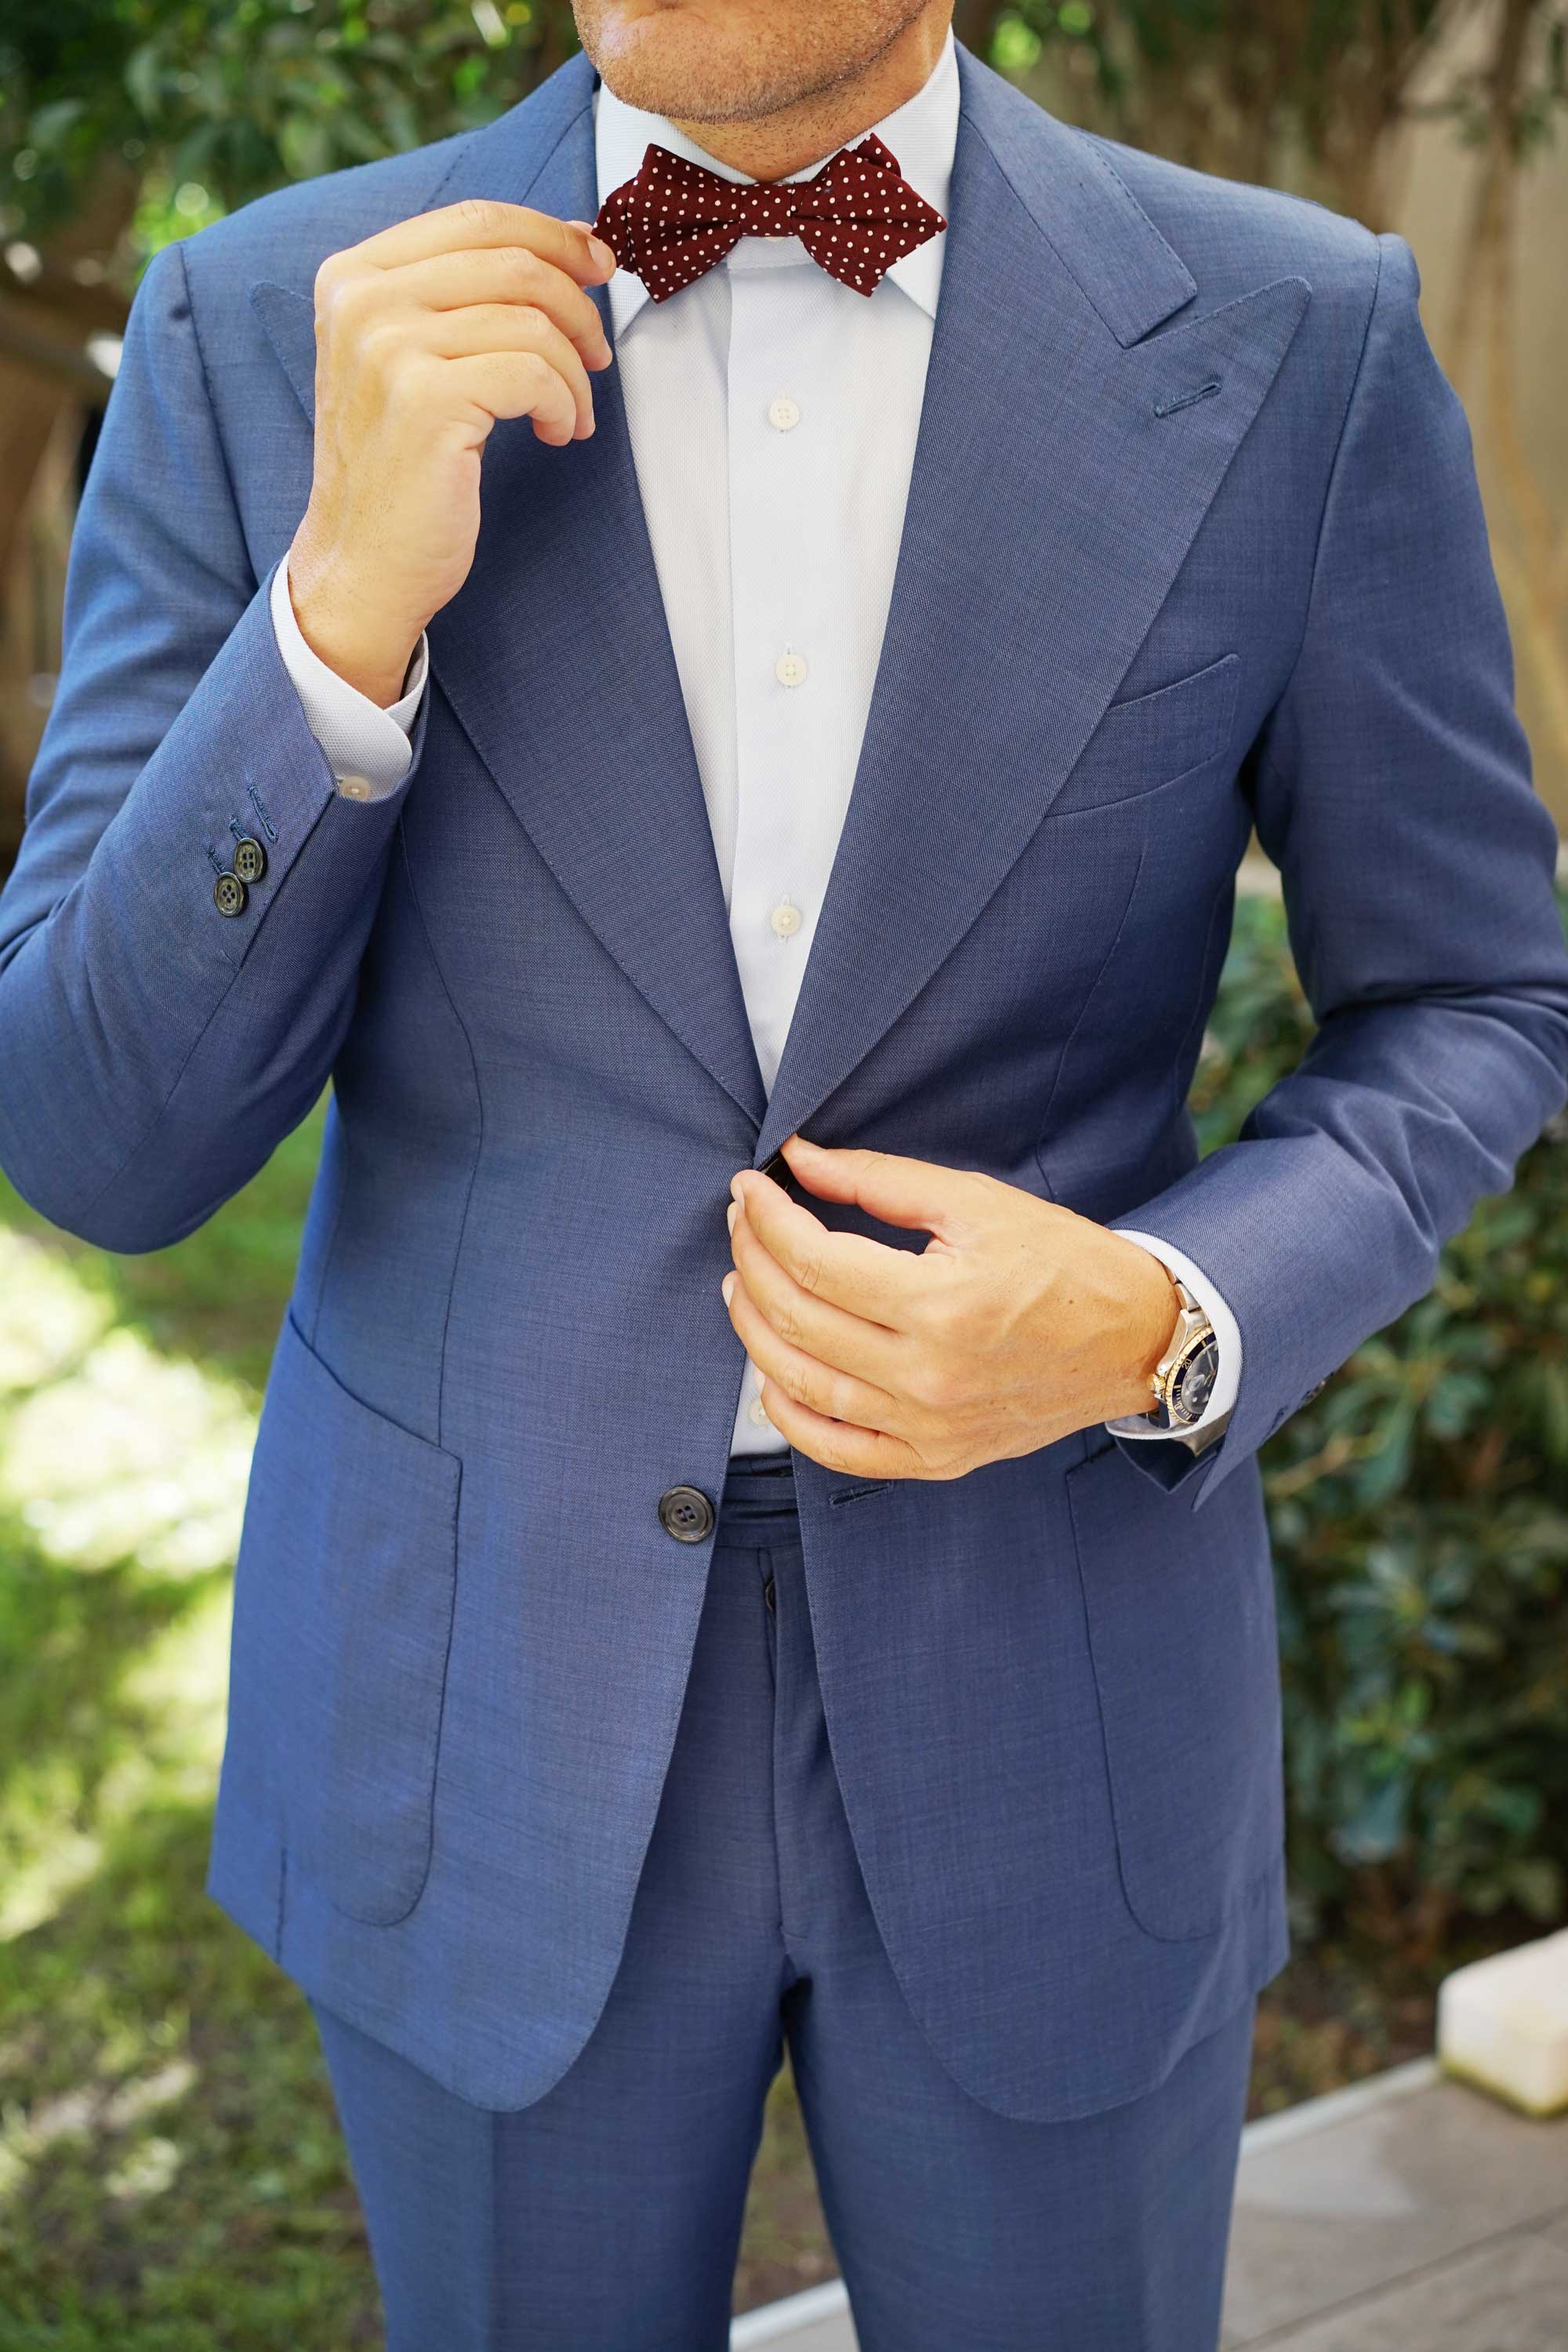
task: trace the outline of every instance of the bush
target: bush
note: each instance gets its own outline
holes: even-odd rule
[[[1275,1543],[1287,1724],[1292,1879],[1310,1928],[1335,1909],[1419,1952],[1435,1950],[1453,1917],[1516,1908],[1548,1925],[1563,1917],[1568,1846],[1568,1122],[1560,1121],[1521,1161],[1512,1191],[1483,1202],[1468,1229],[1444,1250],[1434,1293],[1359,1349],[1316,1402],[1289,1420],[1261,1455]],[[1249,1107],[1299,1058],[1312,1032],[1276,900],[1245,898],[1191,1103],[1205,1150],[1234,1138]]]

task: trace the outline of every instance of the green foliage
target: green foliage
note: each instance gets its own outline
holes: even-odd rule
[[[119,167],[154,205],[188,190],[177,226],[184,229],[283,183],[391,153],[480,124],[505,110],[577,45],[567,0],[7,0],[0,38],[0,206],[10,229],[40,237],[77,211],[105,166]]]
[[[307,2007],[297,1990],[203,1895],[226,1647],[228,1567],[256,1400],[288,1292],[321,1131],[319,1114],[287,1140],[255,1183],[176,1250],[117,1260],[56,1234],[0,1181],[0,1656],[26,1669],[0,1675],[0,2352],[345,2352],[380,2341],[367,2249]],[[197,1550],[184,1540],[194,1503],[218,1521]]]
[[[55,1916],[12,1946],[0,1990],[0,2082],[9,2090],[0,2134],[0,2345],[5,2352],[368,2352],[382,2340],[363,2231],[309,2014],[300,1992],[200,1895],[209,1830],[205,1802],[161,1801],[119,1833],[94,1875]]]
[[[1456,1910],[1486,1916],[1509,1906],[1550,1923],[1563,1916],[1568,1829],[1568,1132],[1552,1131],[1522,1159],[1512,1190],[1483,1202],[1467,1230],[1445,1249],[1433,1294],[1357,1350],[1318,1401],[1289,1421],[1263,1454],[1278,1567],[1292,1822],[1291,1876],[1308,1911],[1347,1901],[1389,1936],[1434,1942]],[[1193,1100],[1205,1149],[1234,1137],[1252,1103],[1298,1059],[1312,1031],[1276,902],[1244,900]]]
[[[1133,120],[1142,99],[1154,89],[1191,85],[1195,106],[1214,113],[1268,111],[1312,147],[1322,142],[1335,91],[1401,68],[1436,29],[1445,10],[1436,0],[1272,0],[1261,9],[1254,0],[1008,0],[997,11],[988,56],[1002,71],[1027,70],[1052,50],[1061,54],[1074,84],[1092,94],[1110,121]],[[1210,123],[1210,134],[1225,135],[1222,124]]]
[[[1460,142],[1491,136],[1500,100],[1497,53],[1509,11],[1487,12],[1484,39],[1451,44],[1457,12],[1437,0],[973,0],[961,23],[972,43],[1003,73],[1039,77],[1026,85],[1057,112],[1089,128],[1224,177],[1292,189],[1381,228],[1389,202],[1387,134],[1417,117],[1447,119]],[[1529,161],[1553,137],[1567,94],[1568,16],[1563,0],[1529,0],[1532,16],[1508,112],[1515,152]]]

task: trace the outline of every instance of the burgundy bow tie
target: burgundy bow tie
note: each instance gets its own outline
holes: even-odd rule
[[[785,183],[734,183],[651,142],[637,174],[607,194],[593,226],[658,303],[721,260],[743,236],[798,236],[810,256],[839,281],[869,297],[889,266],[948,226],[945,219],[900,176],[897,159],[873,131],[852,149],[841,149],[809,180]]]

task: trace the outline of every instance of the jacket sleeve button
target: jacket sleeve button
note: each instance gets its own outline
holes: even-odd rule
[[[237,839],[232,860],[233,871],[244,885],[252,886],[259,882],[266,874],[268,862],[264,846],[255,838],[247,836]]]
[[[244,882],[235,871],[224,870],[217,875],[214,888],[214,901],[219,913],[226,917],[237,917],[245,911],[248,895]]]

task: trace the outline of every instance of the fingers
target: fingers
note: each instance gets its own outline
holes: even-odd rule
[[[784,1339],[751,1296],[740,1273],[731,1271],[722,1286],[731,1323],[757,1370],[789,1396],[829,1418],[887,1432],[898,1423],[896,1401],[885,1391],[850,1373],[826,1365],[802,1348]]]
[[[405,220],[324,260],[316,275],[318,352],[331,383],[380,385],[384,398],[372,394],[372,415],[390,402],[395,416],[428,401],[484,435],[491,419],[531,416],[537,436],[557,446],[594,431],[593,405],[585,369],[607,366],[613,356],[598,310],[583,289],[612,274],[615,255],[581,225],[498,200],[471,199]],[[427,370],[426,353],[446,363],[439,375]]]
[[[895,1436],[833,1420],[792,1399],[769,1380],[761,1392],[771,1423],[792,1446],[834,1472],[868,1478],[900,1479],[928,1475],[914,1449]]]
[[[733,1187],[757,1239],[807,1296],[896,1331],[907,1330],[922,1297],[929,1292],[931,1276],[925,1258],[860,1235],[832,1231],[759,1170],[740,1171]]]
[[[333,257],[333,261],[356,261],[380,270],[475,247],[524,247],[584,285],[602,282],[613,274],[616,264],[613,250],[584,227],[531,208],[499,200],[474,197],[426,212],[395,224]]]
[[[570,384],[538,351],[521,350],[514,352],[489,352],[448,362],[452,382],[459,394],[493,419],[512,419],[531,415],[540,438],[558,446],[593,432],[591,415],[585,428],[580,428],[576,398]]]
[[[365,296],[382,315],[389,305],[437,313],[480,306],[514,304],[542,310],[573,343],[585,365],[599,369],[614,357],[596,305],[568,273],[523,247],[510,246],[462,251],[414,261],[380,272]]]
[[[542,359],[567,387],[574,407],[574,437],[584,437],[595,429],[591,385],[576,347],[543,311],[526,305],[479,304],[469,308],[428,314],[416,331],[426,349],[448,361],[512,352],[531,352]]]
[[[982,1197],[988,1181],[979,1174],[915,1159],[860,1148],[834,1150],[816,1146],[797,1134],[783,1146],[786,1163],[805,1188],[823,1198],[856,1204],[885,1223],[929,1231],[942,1240],[955,1238],[972,1227],[982,1212]]]
[[[855,1379],[887,1400],[902,1392],[900,1372],[907,1355],[906,1342],[886,1328],[815,1297],[801,1287],[753,1234],[744,1211],[736,1207],[731,1232],[731,1251],[740,1283],[752,1309],[764,1320],[779,1342],[826,1369]]]

